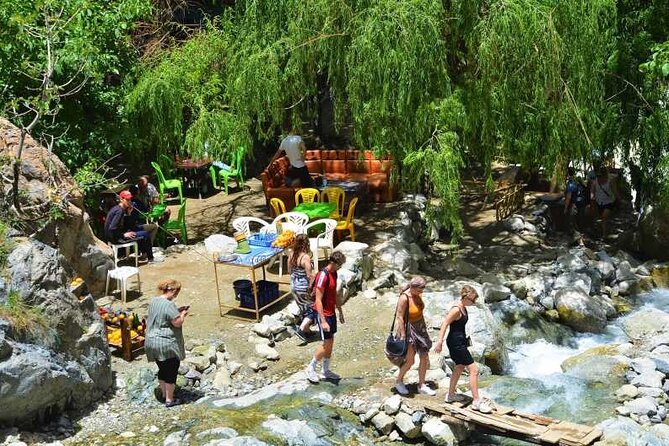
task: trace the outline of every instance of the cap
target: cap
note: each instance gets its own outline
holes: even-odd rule
[[[128,190],[124,190],[119,193],[119,196],[121,199],[130,200],[132,199],[132,195]]]

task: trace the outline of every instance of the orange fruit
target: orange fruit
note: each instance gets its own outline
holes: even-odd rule
[[[119,314],[118,318],[119,320],[123,320],[125,318],[125,314],[121,313],[122,314]]]

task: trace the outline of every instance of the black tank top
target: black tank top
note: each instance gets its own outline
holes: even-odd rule
[[[447,338],[447,344],[453,345],[457,345],[461,344],[467,346],[466,338],[465,327],[468,320],[468,313],[466,307],[458,320],[454,321],[450,324],[449,332]],[[457,311],[460,311],[459,307]]]

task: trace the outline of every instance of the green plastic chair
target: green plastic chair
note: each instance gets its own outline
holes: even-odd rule
[[[178,218],[175,220],[169,220],[164,224],[163,229],[168,232],[175,231],[179,230],[181,240],[183,244],[187,244],[187,231],[185,218],[186,208],[186,204],[187,200],[183,200],[179,209],[178,214]]]
[[[212,180],[214,184],[214,188],[216,188],[216,178],[220,178],[222,180],[226,196],[228,193],[228,184],[230,178],[234,178],[239,188],[243,188],[244,184],[243,171],[245,153],[245,149],[243,146],[239,146],[232,156],[232,161],[229,170],[224,170],[222,169],[218,171],[218,175],[215,175],[215,170],[212,165],[210,172],[212,176]]]
[[[182,184],[181,180],[175,179],[166,179],[161,168],[159,164],[155,162],[151,162],[152,166],[156,172],[158,179],[159,186],[160,202],[163,203],[164,201],[164,191],[171,189],[177,189],[179,197],[179,202],[183,204],[184,198],[183,200]]]
[[[160,154],[158,159],[158,163],[162,169],[163,173],[171,177],[173,176],[174,168],[174,163],[172,159],[166,155],[164,154]]]

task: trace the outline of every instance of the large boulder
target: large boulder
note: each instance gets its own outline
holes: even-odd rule
[[[584,352],[569,358],[561,364],[561,368],[566,374],[578,377],[588,382],[604,384],[614,386],[622,386],[625,382],[626,372],[628,371],[631,360],[628,358],[619,354],[616,344],[608,346],[601,346],[589,349]]]
[[[580,288],[563,288],[558,291],[555,296],[555,305],[559,315],[560,322],[578,331],[585,332],[602,332],[607,322],[606,311],[600,299],[595,296],[590,296]]]
[[[623,329],[628,337],[633,340],[651,340],[653,337],[666,332],[669,328],[669,314],[660,310],[654,309],[647,309],[636,312],[623,320]]]
[[[67,408],[83,408],[99,398],[113,384],[105,327],[91,298],[80,301],[68,289],[70,275],[66,267],[67,263],[57,250],[36,240],[28,240],[18,244],[8,257],[11,294],[22,303],[15,301],[10,305],[21,305],[25,308],[34,308],[31,331],[23,330],[9,317],[0,324],[1,337],[12,349],[0,359],[0,424],[32,423]]]
[[[89,224],[89,217],[84,208],[84,198],[83,193],[62,162],[53,154],[41,146],[31,137],[27,135],[22,153],[20,174],[18,182],[22,208],[36,210],[43,215],[49,212],[49,206],[58,206],[61,210],[62,218],[52,220],[38,233],[38,239],[53,246],[57,246],[60,252],[71,265],[75,274],[83,277],[94,296],[100,295],[104,290],[107,270],[113,267],[110,249],[93,234]],[[0,163],[0,175],[5,179],[0,186],[3,195],[10,195],[14,175],[12,167],[20,137],[20,130],[4,118],[0,118],[0,158],[11,161]],[[40,221],[45,222],[45,216]]]
[[[650,208],[645,211],[639,226],[637,241],[639,250],[645,257],[663,260],[669,260],[669,225],[666,224],[669,219],[669,210],[660,208]]]

